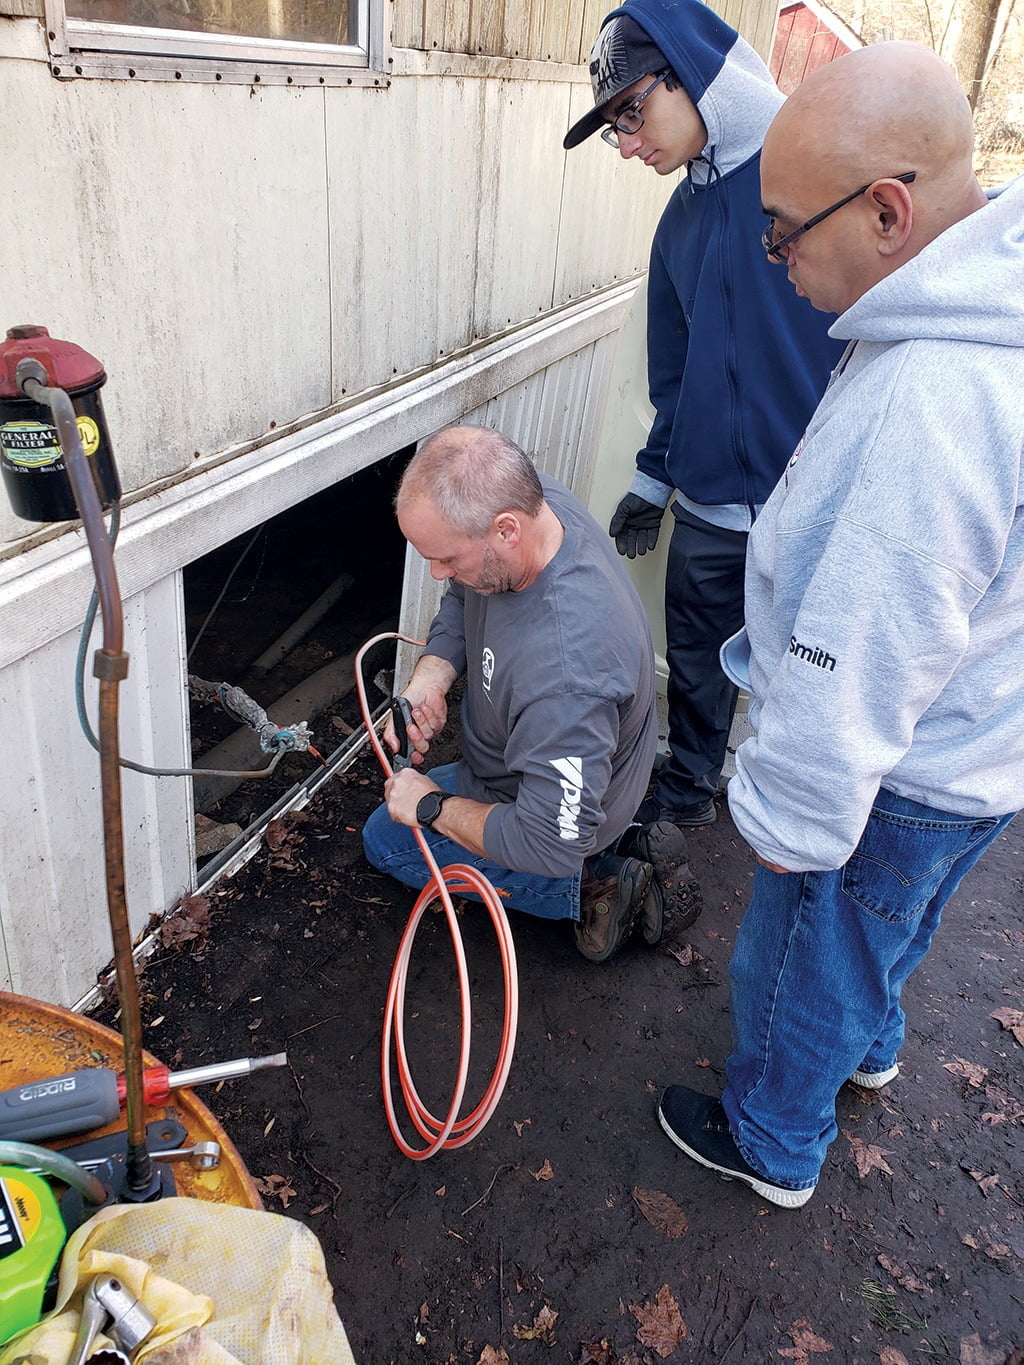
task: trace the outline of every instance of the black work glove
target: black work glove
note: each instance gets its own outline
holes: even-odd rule
[[[633,493],[627,493],[619,503],[609,525],[609,534],[614,538],[618,553],[632,559],[655,549],[665,508],[653,504]]]

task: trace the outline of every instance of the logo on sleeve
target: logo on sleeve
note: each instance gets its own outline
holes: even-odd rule
[[[495,665],[495,661],[493,652],[489,647],[485,647],[482,653],[482,679],[484,690],[489,692],[494,671]]]
[[[788,652],[800,660],[811,664],[829,672],[834,672],[837,660],[821,647],[804,644],[798,641],[795,637],[791,637]]]
[[[578,824],[582,794],[582,757],[567,757],[549,761],[558,773],[562,794],[558,815],[559,837],[565,840],[575,840],[579,838],[579,828]]]

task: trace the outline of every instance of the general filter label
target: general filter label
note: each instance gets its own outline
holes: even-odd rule
[[[0,424],[0,450],[10,463],[21,467],[36,468],[56,463],[62,458],[63,452],[56,429],[52,425],[31,421]],[[88,458],[95,454],[100,444],[100,430],[94,419],[87,415],[77,415],[76,421],[84,453]]]
[[[40,1224],[41,1216],[41,1205],[33,1190],[26,1184],[14,1177],[0,1178],[0,1260],[13,1254],[32,1239]]]
[[[62,451],[56,429],[52,426],[34,421],[7,422],[0,427],[0,451],[12,465],[29,468],[38,468],[56,463],[62,458]]]

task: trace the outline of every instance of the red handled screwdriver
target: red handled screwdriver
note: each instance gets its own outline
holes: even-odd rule
[[[116,1120],[125,1097],[125,1078],[109,1068],[95,1068],[27,1083],[0,1093],[0,1140],[30,1141],[86,1131]],[[258,1058],[244,1058],[173,1072],[161,1064],[145,1068],[143,1075],[143,1097],[146,1104],[155,1105],[167,1102],[172,1090],[193,1087],[248,1075],[260,1069],[285,1066],[288,1057],[284,1052]]]

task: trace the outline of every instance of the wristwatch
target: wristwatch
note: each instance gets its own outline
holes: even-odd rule
[[[433,789],[420,798],[416,808],[416,823],[422,827],[431,828],[439,817],[444,802],[455,794]]]

